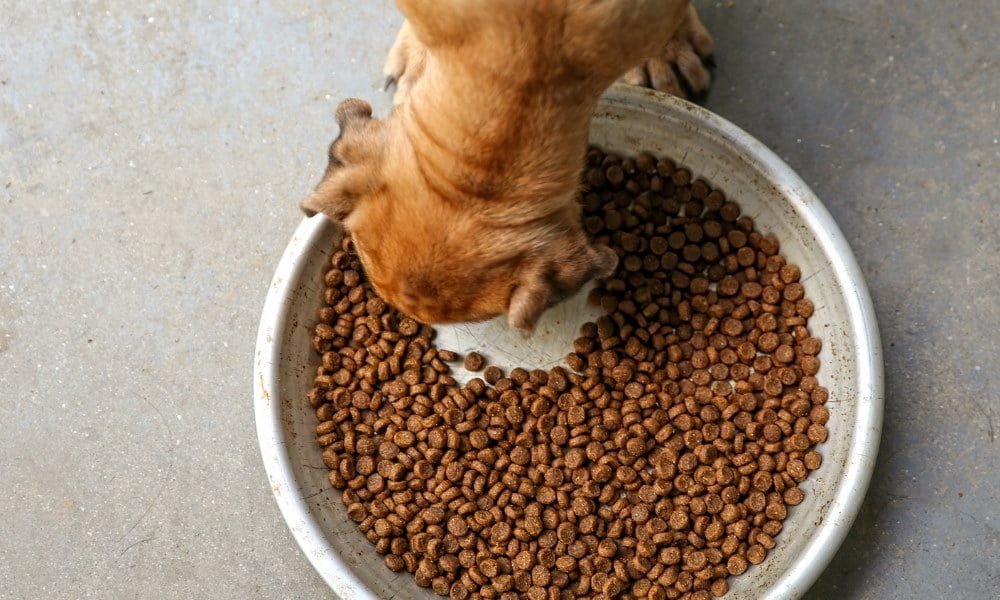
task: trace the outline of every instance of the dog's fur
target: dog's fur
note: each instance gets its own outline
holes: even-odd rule
[[[709,85],[700,57],[711,51],[711,40],[685,0],[398,0],[407,19],[387,60],[387,74],[398,84],[394,110],[385,122],[372,118],[369,104],[354,99],[341,102],[336,117],[342,131],[330,148],[329,165],[323,180],[302,205],[307,214],[321,212],[343,223],[352,234],[369,280],[385,300],[427,324],[479,320],[506,313],[509,325],[530,332],[542,311],[579,289],[590,278],[609,276],[618,262],[614,251],[587,242],[576,198],[587,143],[588,125],[600,93],[627,71],[626,79],[679,92],[672,64],[695,90]]]

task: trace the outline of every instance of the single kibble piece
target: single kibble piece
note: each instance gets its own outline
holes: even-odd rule
[[[470,352],[465,356],[464,365],[465,369],[472,372],[477,372],[483,369],[485,365],[485,359],[479,352]]]
[[[503,376],[503,371],[499,367],[491,365],[485,369],[484,374],[484,378],[486,382],[492,385],[497,383]]]

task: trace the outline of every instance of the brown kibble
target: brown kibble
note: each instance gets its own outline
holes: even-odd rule
[[[798,283],[788,283],[786,286],[782,295],[785,300],[792,302],[796,302],[804,297],[804,289],[802,285]]]
[[[799,281],[801,274],[799,267],[793,264],[787,264],[781,268],[779,272],[779,276],[784,283],[788,284]]]
[[[779,338],[777,334],[770,332],[761,335],[758,339],[757,347],[762,352],[771,352],[775,351],[779,343]]]
[[[450,600],[466,600],[469,596],[468,588],[460,581],[455,581],[450,588],[449,596]]]
[[[758,240],[757,245],[761,252],[768,257],[772,257],[778,252],[780,245],[775,237],[769,234],[770,235],[763,236]]]
[[[347,507],[347,515],[353,522],[360,523],[367,516],[368,512],[362,503],[354,503]]]
[[[811,407],[809,414],[809,420],[813,423],[824,425],[828,422],[829,416],[829,409],[821,405]]]
[[[414,320],[408,317],[402,319],[399,324],[398,330],[401,335],[408,336],[415,336],[419,331],[420,325]]]
[[[807,437],[812,444],[817,444],[825,442],[828,437],[828,431],[822,424],[814,423],[807,428]]]
[[[740,575],[746,571],[748,567],[747,559],[742,556],[734,555],[729,558],[726,566],[728,572],[732,575]]]
[[[807,474],[807,470],[803,461],[795,459],[787,461],[785,469],[787,474],[797,481],[803,480]]]
[[[672,529],[676,531],[680,531],[684,529],[688,526],[688,514],[680,510],[675,510],[670,515],[669,524]]]
[[[384,560],[386,565],[391,571],[396,572],[402,572],[405,568],[405,563],[402,557],[394,554],[387,554]]]
[[[625,179],[625,175],[620,165],[610,165],[605,172],[605,177],[607,182],[616,187],[620,186]]]
[[[723,321],[722,328],[724,334],[735,337],[741,334],[743,330],[742,323],[738,319],[728,318]]]
[[[671,177],[674,185],[681,186],[688,185],[691,180],[691,173],[687,169],[681,168],[674,171]]]
[[[555,564],[556,568],[561,571],[568,574],[575,570],[577,565],[577,559],[570,555],[564,555],[556,559]]]
[[[758,544],[755,544],[748,549],[746,558],[749,563],[755,565],[761,564],[766,557],[767,551],[764,547]]]
[[[503,371],[499,367],[491,365],[485,369],[483,376],[486,382],[494,386],[503,376]]]
[[[617,365],[612,372],[612,377],[616,382],[624,384],[630,381],[633,375],[632,369],[626,365]]]
[[[707,565],[707,559],[704,553],[699,551],[689,553],[685,561],[685,565],[688,569],[695,570],[699,570],[703,568]]]
[[[468,526],[465,520],[461,517],[457,516],[453,516],[447,523],[447,530],[453,535],[460,537],[464,535],[468,530]]]
[[[808,376],[817,374],[820,366],[820,361],[814,356],[803,356],[799,363],[803,373]]]
[[[406,448],[414,444],[416,440],[415,434],[409,431],[404,430],[396,433],[393,437],[393,442],[398,446],[402,448]]]
[[[783,498],[786,504],[794,506],[800,504],[804,499],[804,493],[799,487],[790,487],[785,489],[783,494]]]
[[[810,470],[814,470],[819,469],[822,463],[822,457],[818,452],[814,451],[808,451],[803,458],[803,462],[806,468]]]
[[[485,358],[477,352],[469,352],[464,359],[464,368],[469,371],[476,372],[482,370],[485,365]]]
[[[615,598],[625,589],[626,585],[625,581],[621,578],[617,576],[609,577],[603,588],[603,591],[606,596],[610,598]]]
[[[791,363],[794,358],[794,350],[788,344],[781,344],[774,350],[774,357],[778,362],[785,363]]]
[[[513,563],[515,568],[525,571],[529,570],[535,565],[535,555],[527,551],[523,551],[515,556]]]
[[[783,503],[778,502],[774,502],[767,505],[765,509],[765,513],[768,518],[774,520],[783,520],[787,514],[787,510]]]
[[[772,482],[772,478],[771,474],[765,471],[759,471],[752,477],[752,483],[753,487],[762,492],[766,492],[771,488]]]
[[[788,440],[787,444],[790,449],[794,451],[805,451],[811,444],[809,438],[804,434],[799,433],[791,436]]]
[[[691,185],[691,194],[693,198],[700,199],[705,199],[711,191],[709,186],[703,179],[696,179]]]
[[[802,340],[798,343],[798,349],[802,354],[812,356],[818,355],[822,346],[819,339],[811,337],[809,337]]]

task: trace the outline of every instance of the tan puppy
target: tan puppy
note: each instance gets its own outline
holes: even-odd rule
[[[372,118],[370,105],[358,99],[346,100],[336,109],[340,135],[330,148],[329,165],[321,183],[301,205],[306,214],[322,213],[343,223],[352,234],[367,275],[381,297],[426,324],[479,320],[506,313],[509,325],[529,333],[544,310],[578,290],[589,279],[610,275],[618,261],[612,250],[591,245],[584,233],[576,200],[591,116],[601,92],[630,69],[629,80],[679,91],[672,64],[696,91],[709,84],[698,54],[711,52],[711,40],[685,0],[398,0],[407,19],[386,64],[390,77],[398,82],[396,106],[385,122]]]

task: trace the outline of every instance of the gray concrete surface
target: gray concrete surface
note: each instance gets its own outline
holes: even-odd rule
[[[325,598],[329,593],[298,551],[271,497],[258,455],[251,406],[251,359],[258,314],[273,267],[300,216],[295,205],[321,173],[337,100],[365,96],[384,112],[389,99],[378,92],[381,62],[400,20],[390,1],[356,2],[303,0],[127,2],[112,0],[33,3],[9,0],[0,4],[0,598]],[[850,239],[873,292],[886,350],[887,400],[883,445],[871,490],[851,536],[808,598],[996,598],[1000,575],[997,459],[1000,236],[998,232],[998,21],[996,2],[736,2],[703,3],[703,17],[718,41],[716,84],[706,104],[772,146],[816,189]]]

